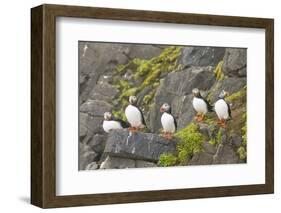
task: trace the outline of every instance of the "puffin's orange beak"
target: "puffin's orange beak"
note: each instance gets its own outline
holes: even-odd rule
[[[165,111],[161,106],[160,111],[160,112],[164,112]]]

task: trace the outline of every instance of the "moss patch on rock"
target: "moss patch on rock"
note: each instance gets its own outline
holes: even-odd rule
[[[214,74],[217,80],[220,81],[224,79],[225,77],[225,76],[222,69],[223,63],[223,61],[220,61],[217,65],[214,70]]]
[[[246,116],[246,111],[243,115],[242,113],[242,118],[244,121],[244,125],[241,129],[242,135],[242,142],[241,146],[237,149],[237,152],[241,160],[245,160],[247,156],[247,127],[246,122],[247,124],[246,119],[247,119]]]
[[[115,74],[113,82],[114,86],[120,91],[119,97],[115,104],[119,108],[113,111],[114,116],[125,118],[124,112],[124,108],[128,105],[128,97],[132,95],[138,96],[138,94],[146,88],[150,88],[147,94],[144,95],[140,103],[139,101],[139,106],[144,109],[147,110],[146,108],[152,103],[157,89],[160,84],[160,79],[164,77],[167,73],[180,70],[183,66],[178,63],[178,59],[181,53],[181,47],[175,46],[171,46],[164,49],[162,53],[158,56],[154,57],[150,59],[143,59],[135,58],[125,65],[117,65],[115,70]],[[122,75],[126,75],[129,70],[132,74],[130,80],[123,80]]]
[[[159,159],[158,165],[161,166],[165,167],[172,166],[176,165],[177,161],[177,157],[172,154],[168,153],[165,153],[161,155]]]
[[[206,138],[205,137],[204,135],[200,133],[199,129],[199,125],[194,123],[191,123],[186,127],[175,134],[175,136],[178,140],[178,142],[176,146],[177,151],[177,155],[171,155],[170,153],[168,157],[167,154],[163,154],[160,156],[160,160],[158,164],[161,166],[163,166],[167,165],[167,161],[171,162],[170,163],[169,166],[180,165],[187,165],[189,160],[191,159],[194,154],[199,153],[204,150],[203,149],[202,144]]]
[[[235,93],[232,94],[225,99],[230,102],[236,101],[244,97],[246,97],[247,89],[246,85],[245,87],[244,87],[240,90]]]

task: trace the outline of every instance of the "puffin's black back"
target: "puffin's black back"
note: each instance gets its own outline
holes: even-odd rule
[[[229,103],[226,101],[225,101],[228,107],[228,113],[231,120],[232,118],[231,111]]]
[[[175,117],[171,114],[172,115],[174,120],[175,129],[177,132],[177,122]]]
[[[130,124],[128,122],[121,120],[123,119],[115,118],[111,119],[118,122],[119,122],[122,127],[122,128],[126,128],[130,127]]]
[[[146,124],[142,110],[137,106],[134,107],[138,107],[137,108],[140,112],[141,113],[142,121],[143,125],[146,126]]]

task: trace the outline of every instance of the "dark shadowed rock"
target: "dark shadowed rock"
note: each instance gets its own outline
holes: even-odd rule
[[[96,134],[91,138],[92,139],[88,141],[87,144],[91,149],[97,153],[102,154],[104,149],[105,145],[106,136],[101,134]]]
[[[214,66],[218,64],[223,58],[225,53],[225,48],[213,47],[183,47],[182,50],[181,54],[180,63],[184,65],[185,67],[190,66],[200,66],[198,67],[207,66]]]
[[[224,63],[223,64],[223,72],[229,76],[241,76],[245,77],[246,75],[246,69],[245,69],[247,61],[247,54],[246,49],[240,49],[236,48],[236,49],[231,48],[227,48],[226,51],[225,55],[223,59]]]
[[[159,161],[159,156],[163,153],[175,153],[176,150],[175,141],[171,141],[167,140],[162,137],[155,134],[149,133],[141,133],[143,132],[131,133],[126,130],[116,130],[109,133],[104,152],[105,153],[111,156],[115,156],[119,157],[155,162]]]
[[[242,144],[242,136],[237,134],[235,134],[231,136],[230,139],[230,143],[235,146],[238,147],[240,147]]]
[[[92,136],[96,133],[102,133],[103,131],[102,126],[103,118],[101,117],[94,117],[87,114],[81,112],[79,118],[80,123],[79,124],[80,132],[79,130],[80,136],[80,138],[83,137],[87,136],[85,135]]]
[[[89,164],[96,160],[98,156],[98,154],[91,150],[91,148],[87,145],[80,143],[79,144],[79,170],[84,170],[88,164]]]

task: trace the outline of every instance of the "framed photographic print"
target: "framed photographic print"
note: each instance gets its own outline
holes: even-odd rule
[[[117,9],[54,5],[42,5],[31,9],[31,82],[32,92],[31,191],[31,203],[42,208],[169,200],[274,193],[274,184],[274,23],[272,19],[208,15]]]

